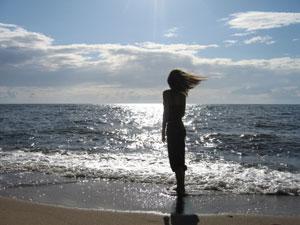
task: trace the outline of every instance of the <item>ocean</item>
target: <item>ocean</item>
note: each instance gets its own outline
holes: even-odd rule
[[[124,182],[161,184],[171,186],[175,184],[175,178],[169,166],[166,143],[161,143],[162,104],[111,104],[101,105],[65,104],[19,104],[15,105],[3,104],[0,108],[0,190],[24,186],[30,186],[65,183],[70,181],[75,182],[85,180],[100,179]],[[189,104],[186,109],[186,114],[183,120],[187,131],[186,146],[186,162],[188,169],[186,173],[186,186],[189,191],[212,191],[221,193],[281,195],[300,196],[300,105],[207,105]]]

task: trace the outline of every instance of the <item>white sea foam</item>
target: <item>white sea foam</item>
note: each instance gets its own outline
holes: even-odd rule
[[[165,151],[153,153],[112,154],[105,153],[93,154],[78,152],[58,152],[47,154],[39,152],[30,152],[18,150],[19,151],[1,152],[1,165],[0,167],[2,171],[36,171],[68,177],[83,178],[102,178],[126,180],[136,182],[167,183],[175,183],[173,172],[170,170],[167,155]],[[186,184],[190,190],[213,190],[225,192],[244,193],[279,194],[300,195],[300,174],[273,170],[263,167],[259,168],[249,167],[248,168],[236,163],[231,163],[221,160],[213,162],[205,161],[193,161],[193,154],[187,154],[187,159],[188,169],[186,175]]]

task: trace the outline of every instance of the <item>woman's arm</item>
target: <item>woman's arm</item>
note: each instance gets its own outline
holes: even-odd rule
[[[183,117],[185,115],[186,103],[186,97],[184,96],[182,96],[181,99],[180,103],[181,102],[180,106],[181,104],[180,111],[180,115]]]
[[[163,92],[163,108],[164,106],[163,114],[162,129],[162,141],[165,142],[166,128],[166,124],[168,112],[168,105],[167,101],[166,92]]]
[[[162,128],[162,142],[165,142],[165,136],[166,126],[166,122],[165,113],[163,113],[163,117]]]

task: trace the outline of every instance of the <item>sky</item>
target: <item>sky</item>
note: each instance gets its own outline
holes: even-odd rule
[[[49,1],[33,0],[0,0],[0,103],[92,103],[96,104],[113,103],[161,103],[163,90],[168,88],[166,80],[169,73],[172,69],[178,68],[190,73],[206,76],[208,80],[203,82],[189,93],[187,103],[212,104],[300,104],[300,0],[225,0],[108,0],[53,0]]]

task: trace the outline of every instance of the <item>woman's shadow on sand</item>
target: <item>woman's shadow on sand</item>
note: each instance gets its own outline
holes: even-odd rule
[[[193,214],[185,214],[184,211],[185,206],[184,197],[177,197],[176,200],[176,204],[175,208],[171,214],[170,216],[166,216],[162,219],[164,219],[164,225],[197,225],[199,221],[199,219],[197,215]]]

